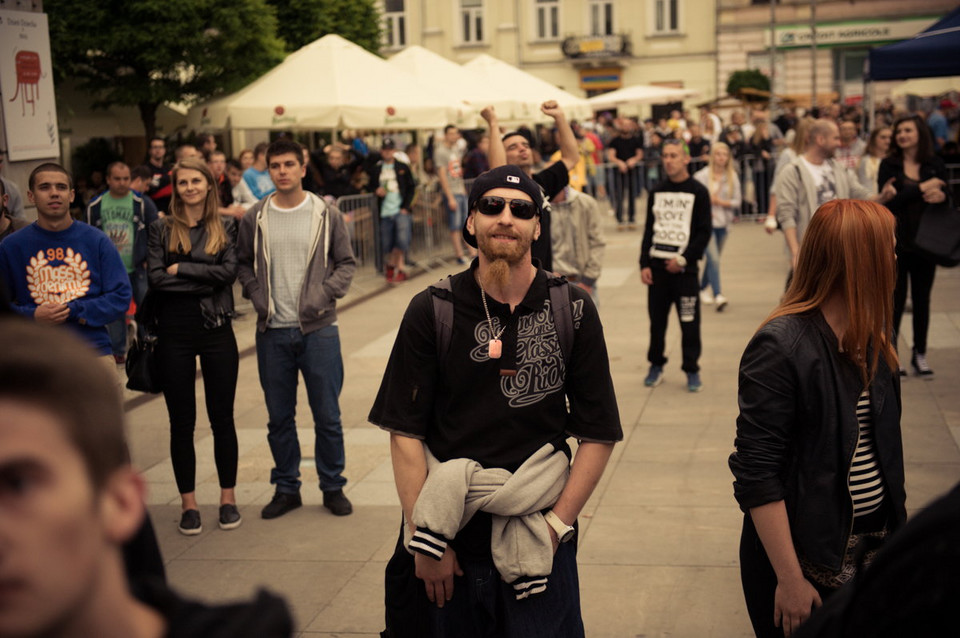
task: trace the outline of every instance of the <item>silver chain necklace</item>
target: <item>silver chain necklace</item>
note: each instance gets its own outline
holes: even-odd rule
[[[502,344],[500,337],[506,328],[506,324],[501,326],[500,330],[495,332],[492,320],[488,308],[485,292],[482,285],[478,282],[481,292],[481,297],[489,329],[492,336],[488,343],[488,354],[490,359],[500,359],[502,352]]]

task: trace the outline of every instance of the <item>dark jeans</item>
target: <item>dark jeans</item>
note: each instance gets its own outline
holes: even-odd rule
[[[127,351],[127,331],[126,316],[106,325],[111,340],[112,354],[119,356],[125,356]],[[141,304],[146,294],[148,288],[147,275],[145,269],[139,268],[129,274],[129,278],[133,293],[133,300],[138,307]]]
[[[303,374],[315,428],[315,461],[322,491],[337,491],[347,483],[342,474],[345,464],[345,457],[339,401],[344,376],[338,329],[334,324],[305,335],[297,328],[276,328],[256,333],[256,344],[259,375],[269,416],[268,439],[275,465],[271,472],[271,481],[279,492],[296,493],[300,488],[300,446],[295,423],[299,373]]]
[[[912,303],[914,351],[925,355],[927,347],[927,336],[930,318],[930,299],[936,271],[936,265],[921,254],[910,251],[897,251],[897,277],[894,295],[894,338],[898,337],[902,316],[904,312],[909,276],[909,285],[911,292]]]
[[[238,447],[234,419],[234,402],[237,384],[239,360],[238,350],[232,326],[228,324],[208,331],[199,326],[193,328],[179,327],[158,330],[158,360],[171,427],[170,453],[178,489],[181,494],[193,492],[195,488],[195,465],[194,434],[196,419],[196,360],[199,355],[205,393],[206,408],[214,439],[214,455],[220,487],[226,489],[235,487],[238,461]]]
[[[666,330],[671,306],[676,305],[680,319],[682,355],[682,370],[688,373],[699,372],[698,360],[701,353],[699,289],[697,269],[688,267],[684,272],[673,274],[668,272],[663,268],[652,268],[653,284],[648,287],[648,311],[650,322],[650,341],[648,353],[648,360],[652,365],[663,366],[668,362],[664,355]]]
[[[782,628],[774,626],[774,603],[777,580],[776,574],[769,560],[749,515],[745,514],[740,545],[740,558],[741,580],[747,609],[757,638],[784,638]],[[833,591],[812,582],[824,602]]]
[[[561,544],[554,558],[552,571],[545,592],[517,601],[513,588],[502,580],[491,560],[480,562],[459,562],[464,576],[455,576],[453,597],[442,609],[433,604],[429,605],[432,636],[436,638],[583,638],[584,632],[580,610],[579,583],[576,562],[576,539]],[[422,588],[422,580],[417,583]]]
[[[636,207],[636,198],[638,193],[637,170],[636,168],[631,169],[624,173],[619,170],[616,166],[610,168],[611,178],[611,198],[614,205],[615,216],[618,222],[623,222],[623,200],[625,192],[627,196],[627,208],[628,220],[631,224],[635,221]]]

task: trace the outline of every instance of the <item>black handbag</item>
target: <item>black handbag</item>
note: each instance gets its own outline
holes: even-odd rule
[[[914,242],[917,249],[937,265],[947,267],[954,267],[960,264],[960,214],[949,195],[943,202],[936,204],[927,204],[921,216]]]
[[[156,333],[156,319],[154,297],[152,291],[148,291],[141,303],[137,308],[136,315],[137,326],[136,335],[128,351],[126,363],[127,382],[126,387],[131,390],[156,394],[162,391],[162,383],[156,351],[158,340]]]
[[[137,334],[127,354],[126,367],[127,378],[126,389],[157,394],[162,391],[162,387],[156,351],[157,343],[157,337],[138,326]]]

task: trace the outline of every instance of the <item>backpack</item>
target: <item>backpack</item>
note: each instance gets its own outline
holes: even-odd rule
[[[569,364],[574,342],[574,324],[570,285],[563,276],[547,272],[547,284],[551,305],[551,309],[565,366]],[[438,360],[444,360],[449,351],[452,334],[454,315],[451,281],[450,276],[429,287],[433,302]]]

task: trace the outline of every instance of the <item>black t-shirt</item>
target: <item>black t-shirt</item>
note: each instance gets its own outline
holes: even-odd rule
[[[151,180],[145,193],[153,200],[157,207],[157,211],[167,212],[172,195],[172,187],[171,176],[172,166],[165,164],[157,166],[149,162],[143,165],[151,171]]]
[[[712,233],[712,220],[710,194],[706,187],[691,177],[679,183],[666,179],[649,190],[646,222],[641,247],[640,262],[641,268],[652,267],[664,268],[667,260],[682,254],[688,262],[687,270],[697,269],[697,261],[702,258]]]
[[[624,137],[618,135],[610,140],[607,146],[616,150],[616,158],[622,161],[627,161],[635,156],[637,149],[643,148],[643,142],[641,137],[632,136],[628,137]]]
[[[688,143],[689,153],[691,158],[698,158],[710,152],[710,142],[703,138],[698,139],[700,140],[695,140],[691,139]]]
[[[575,335],[568,369],[564,363],[549,304],[546,274],[540,269],[524,300],[511,315],[508,305],[486,297],[495,329],[507,325],[501,337],[503,353],[501,359],[489,359],[487,344],[491,336],[474,273],[476,262],[470,269],[451,277],[454,317],[449,353],[443,362],[438,362],[432,293],[428,290],[419,293],[406,309],[369,421],[384,429],[422,439],[439,461],[467,457],[485,466],[515,471],[530,455],[549,442],[569,451],[565,438],[571,436],[589,441],[614,442],[623,438],[605,342],[597,311],[586,291],[570,286]],[[453,548],[462,556],[490,556],[490,517],[480,511],[453,541]],[[501,376],[500,369],[517,370],[516,376]]]
[[[165,637],[175,638],[287,638],[293,634],[293,623],[285,601],[263,590],[259,590],[253,601],[218,605],[209,605],[181,598],[159,581],[144,579],[133,584],[132,589],[136,598],[162,615],[166,623]]]
[[[557,161],[538,173],[533,174],[533,178],[540,186],[545,197],[544,208],[540,221],[541,229],[540,237],[532,243],[531,251],[532,257],[539,260],[543,268],[548,271],[552,271],[551,214],[551,209],[547,200],[555,196],[566,187],[569,182],[569,174],[563,161]]]

